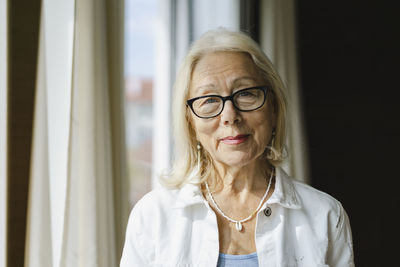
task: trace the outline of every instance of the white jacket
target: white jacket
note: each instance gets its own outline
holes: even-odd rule
[[[354,266],[353,260],[352,237],[348,218],[341,204],[332,197],[327,194],[289,178],[283,170],[277,169],[275,189],[272,195],[257,214],[255,237],[259,266],[305,266],[309,267],[320,266]],[[217,266],[219,252],[218,229],[216,215],[202,195],[198,186],[188,184],[179,190],[170,190],[162,188],[154,190],[146,195],[136,204],[131,213],[128,223],[124,248],[120,267],[145,266]],[[270,216],[266,216],[263,211],[267,206],[271,208],[272,212]]]

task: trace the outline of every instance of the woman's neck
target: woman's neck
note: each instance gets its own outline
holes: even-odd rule
[[[217,172],[217,174],[221,177],[222,185],[220,192],[223,193],[236,194],[246,192],[252,192],[260,190],[264,190],[266,185],[268,184],[268,180],[272,169],[271,165],[263,159],[259,159],[252,162],[244,166],[227,166],[216,162],[215,165]]]

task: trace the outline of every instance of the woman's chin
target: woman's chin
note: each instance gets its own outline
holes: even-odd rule
[[[240,168],[244,167],[253,161],[247,154],[246,156],[240,155],[236,155],[232,154],[234,155],[230,155],[215,161],[218,161],[222,163],[224,165],[228,167],[236,168]]]

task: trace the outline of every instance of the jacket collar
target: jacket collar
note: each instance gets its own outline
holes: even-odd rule
[[[206,201],[203,196],[199,185],[191,184],[186,184],[179,190],[175,204],[174,203],[173,208],[183,208],[197,204],[200,204],[206,202]]]
[[[284,207],[288,208],[299,209],[301,208],[301,202],[298,194],[294,187],[293,178],[290,178],[282,168],[276,168],[276,175],[275,188],[272,196],[268,199],[264,205],[265,206],[269,204],[279,204]],[[200,204],[208,202],[204,198],[200,189],[200,185],[190,184],[185,184],[182,188],[178,190],[177,198],[173,208],[183,208],[197,204]]]
[[[294,186],[293,178],[289,177],[287,173],[281,168],[276,168],[276,175],[275,188],[273,193],[271,197],[267,201],[265,205],[269,204],[273,204],[275,203],[287,208],[299,209],[302,207],[300,199],[298,194]]]

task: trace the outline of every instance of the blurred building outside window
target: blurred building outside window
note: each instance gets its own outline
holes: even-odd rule
[[[146,193],[151,190],[152,146],[153,100],[154,60],[154,29],[157,10],[157,0],[125,0],[125,63],[124,67],[125,71],[125,107],[126,127],[127,163],[130,182],[130,202],[132,205]]]

